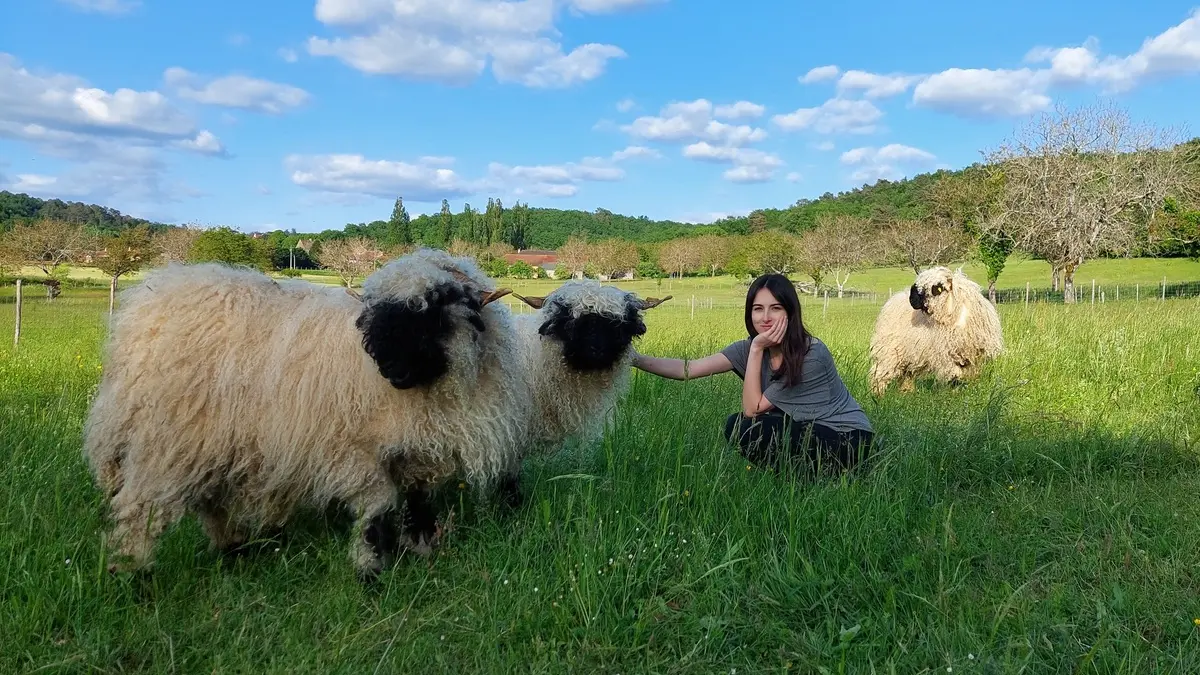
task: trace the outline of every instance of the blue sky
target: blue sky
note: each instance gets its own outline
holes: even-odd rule
[[[1112,97],[1136,119],[1164,126],[1187,125],[1200,109],[1200,7],[1181,3],[1075,2],[925,3],[920,11],[891,2],[832,3],[693,0],[313,0],[185,3],[175,0],[7,0],[0,28],[0,189],[99,203],[147,218],[258,230],[280,228],[313,231],[387,217],[398,194],[413,214],[437,211],[444,196],[458,213],[465,201],[481,208],[490,196],[546,207],[593,209],[697,222],[856,187],[866,182],[973,163],[1033,115],[1059,104],[1075,105]]]

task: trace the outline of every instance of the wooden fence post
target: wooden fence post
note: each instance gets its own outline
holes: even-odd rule
[[[18,279],[16,282],[15,320],[14,349],[18,344],[20,336],[22,312],[22,280]]]
[[[1030,288],[1030,282],[1027,281],[1026,286],[1025,292],[1024,303],[1027,306],[1029,302]]]
[[[1094,278],[1092,281],[1091,300],[1091,304],[1094,306],[1096,298],[1096,281]]]
[[[1162,299],[1165,300],[1166,294],[1166,277],[1164,276],[1162,284]]]

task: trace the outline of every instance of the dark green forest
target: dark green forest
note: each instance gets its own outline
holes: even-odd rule
[[[532,207],[519,203],[507,208],[498,201],[479,209],[467,203],[453,206],[444,202],[444,213],[416,216],[406,225],[407,232],[397,231],[396,221],[390,217],[364,223],[349,223],[340,228],[313,233],[285,232],[291,235],[311,235],[323,240],[365,235],[386,245],[394,243],[420,243],[440,247],[455,239],[485,245],[502,241],[518,248],[555,249],[563,245],[571,235],[582,235],[591,240],[618,238],[638,243],[656,243],[676,238],[709,234],[742,234],[769,229],[780,229],[796,233],[812,228],[821,213],[843,213],[871,217],[881,223],[893,218],[921,218],[924,214],[920,192],[936,180],[940,172],[895,182],[886,180],[837,194],[827,193],[816,199],[802,199],[787,208],[762,209],[741,217],[729,217],[706,226],[618,214],[602,208],[590,211]],[[147,225],[153,230],[172,226],[136,218],[107,207],[55,199],[46,200],[0,190],[0,231],[6,231],[15,225],[43,219],[54,219],[82,225],[99,234],[114,234],[129,227]]]

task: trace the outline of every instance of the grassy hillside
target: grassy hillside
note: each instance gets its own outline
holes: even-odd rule
[[[1144,305],[1000,307],[1009,351],[975,383],[957,390],[927,386],[875,400],[866,393],[867,344],[876,306],[838,301],[806,320],[833,351],[839,370],[885,440],[874,465],[855,480],[807,482],[759,472],[721,443],[719,428],[738,402],[739,382],[731,374],[683,384],[637,375],[602,443],[530,462],[524,476],[528,505],[512,515],[480,508],[451,487],[445,501],[457,509],[456,525],[434,561],[403,559],[371,590],[357,584],[347,560],[346,518],[311,513],[282,540],[266,540],[249,556],[233,562],[208,551],[197,523],[190,518],[164,536],[154,574],[142,578],[108,577],[100,551],[104,509],[80,456],[81,426],[100,374],[105,293],[70,289],[56,303],[30,302],[20,350],[0,340],[0,590],[0,672],[623,672],[705,673],[812,672],[1200,672],[1200,598],[1193,552],[1200,550],[1199,350],[1194,343],[1199,300]],[[744,335],[738,312],[689,313],[685,304],[669,303],[649,312],[642,352],[674,356],[707,354]],[[12,326],[12,304],[0,302],[0,326]]]

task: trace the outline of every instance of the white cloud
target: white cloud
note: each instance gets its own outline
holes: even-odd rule
[[[657,158],[661,157],[661,153],[657,150],[642,146],[629,146],[624,149],[614,152],[612,156],[612,161],[617,162],[632,158]]]
[[[814,148],[819,151],[826,152],[834,150],[836,146],[833,141],[827,140],[818,142],[813,145]]]
[[[294,49],[284,47],[278,49],[277,52],[278,56],[287,63],[294,63],[298,61],[299,57],[297,53]]]
[[[686,146],[683,150],[684,157],[697,160],[733,164],[732,168],[725,171],[723,175],[728,181],[740,183],[769,181],[773,178],[774,170],[784,163],[778,156],[760,150],[725,146],[714,146],[706,142],[702,141]]]
[[[880,148],[870,147],[859,147],[844,152],[840,158],[841,164],[858,167],[850,176],[852,180],[870,182],[883,178],[895,180],[906,174],[900,167],[910,168],[931,166],[937,160],[933,154],[919,148],[893,143]]]
[[[1055,48],[1035,47],[1026,54],[1025,61],[1032,64],[1048,63],[1048,67],[1011,69],[952,68],[930,76],[914,88],[913,102],[922,106],[966,116],[1021,116],[1049,109],[1052,100],[1049,94],[1054,87],[1086,85],[1100,87],[1106,94],[1128,91],[1149,80],[1172,75],[1200,73],[1200,9],[1195,9],[1187,19],[1156,36],[1144,40],[1138,51],[1125,57],[1100,56],[1098,41],[1091,37],[1080,46]]]
[[[178,67],[165,70],[164,80],[181,98],[205,104],[249,110],[272,114],[278,114],[303,105],[312,98],[305,90],[293,86],[250,77],[238,74],[212,79],[200,76]]]
[[[665,3],[668,0],[569,0],[569,5],[580,12],[591,14],[603,14],[641,6]]]
[[[158,92],[121,89],[110,92],[90,86],[85,80],[68,74],[35,72],[23,67],[15,57],[0,52],[0,136],[29,144],[42,154],[70,161],[71,165],[59,175],[24,181],[25,185],[46,189],[51,185],[59,194],[102,201],[120,198],[162,202],[189,196],[195,192],[183,185],[164,181],[163,149],[219,156],[226,154],[218,138],[208,130],[197,129],[193,121]]]
[[[601,76],[610,60],[627,56],[619,46],[589,42],[565,52],[555,25],[557,8],[562,5],[551,0],[408,0],[399,3],[386,0],[317,0],[314,16],[321,22],[352,33],[345,37],[309,37],[307,48],[311,55],[334,57],[365,73],[394,75],[464,86],[480,76],[490,61],[492,73],[498,82],[513,82],[536,88],[563,88]],[[641,0],[574,0],[574,9],[586,13],[603,13],[642,4]]]
[[[626,113],[632,110],[636,105],[635,101],[631,98],[627,98],[622,100],[617,103],[616,108],[619,112]]]
[[[837,77],[841,70],[835,65],[826,65],[812,68],[803,76],[799,78],[801,83],[808,84],[822,81],[831,80]]]
[[[761,117],[765,111],[765,106],[747,101],[739,101],[733,104],[716,106],[712,116],[723,119],[731,119],[754,118]]]
[[[588,156],[578,163],[572,162],[554,165],[510,166],[494,162],[488,165],[488,176],[482,183],[492,189],[506,189],[516,196],[535,194],[548,197],[569,197],[577,194],[580,184],[584,182],[616,182],[626,177],[624,171],[608,160]]]
[[[383,160],[370,160],[359,154],[293,155],[284,158],[284,166],[294,184],[320,192],[359,194],[390,198],[401,195],[414,201],[438,201],[444,198],[469,195],[472,191],[453,170],[428,164]]]
[[[766,138],[767,134],[763,129],[744,125],[732,125],[713,119],[714,109],[712,103],[704,98],[689,102],[673,102],[662,108],[658,116],[645,116],[637,118],[630,124],[621,127],[622,130],[637,138],[669,142],[684,142],[707,141],[733,146],[740,146]]]
[[[786,179],[790,182],[795,183],[799,182],[803,179],[801,174],[797,172],[791,172],[787,174]]]
[[[848,70],[838,79],[837,88],[840,94],[849,91],[862,91],[862,95],[867,99],[891,97],[903,93],[923,77],[919,75],[893,74],[882,75],[859,70]]]
[[[856,134],[868,134],[876,131],[876,124],[884,115],[871,101],[834,98],[827,101],[818,107],[802,108],[787,114],[775,115],[771,120],[784,131],[812,130],[822,134],[847,133]]]
[[[952,68],[931,76],[916,86],[913,96],[914,104],[962,115],[1001,116],[1022,116],[1048,108],[1052,99],[1045,93],[1050,84],[1047,72],[1027,69],[1012,70],[967,69]]]
[[[485,177],[469,180],[448,167],[455,159],[447,157],[423,157],[415,162],[368,159],[359,154],[290,155],[283,161],[293,183],[318,192],[376,196],[391,199],[398,195],[415,202],[437,202],[444,198],[467,196],[484,192],[505,191],[517,196],[533,194],[550,197],[569,197],[577,193],[580,185],[586,182],[610,182],[622,180],[626,173],[614,163],[626,157],[643,156],[648,149],[627,148],[615,153],[612,159],[588,157],[580,161],[557,164],[512,166],[497,162],[489,163]]]
[[[141,0],[59,0],[59,2],[72,6],[84,12],[98,13],[114,15],[127,13],[141,6]]]

